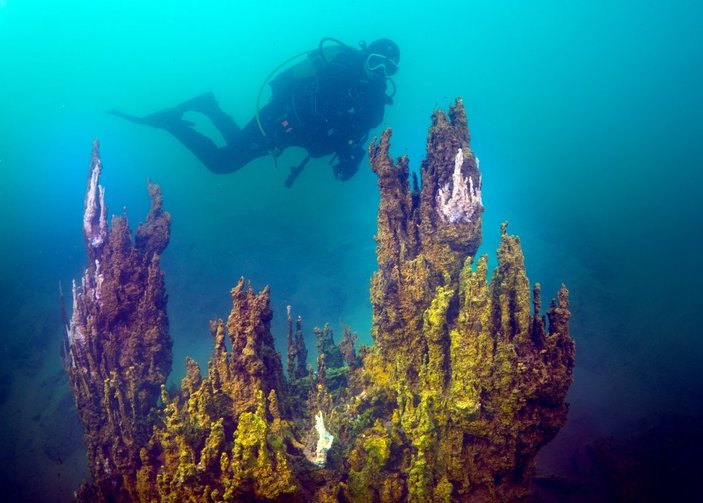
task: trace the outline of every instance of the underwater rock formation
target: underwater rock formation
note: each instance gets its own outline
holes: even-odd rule
[[[180,390],[167,392],[163,385],[171,361],[162,278],[157,258],[168,240],[168,215],[162,212],[159,190],[150,185],[152,212],[132,245],[121,218],[108,231],[94,167],[100,164],[95,151],[86,203],[85,233],[90,262],[80,289],[76,289],[65,362],[85,430],[94,482],[85,485],[78,499],[97,501],[258,501],[379,502],[527,501],[538,450],[555,435],[566,419],[565,397],[572,380],[575,346],[568,333],[568,292],[563,286],[543,317],[539,283],[531,290],[518,237],[509,235],[504,223],[496,268],[489,282],[486,256],[475,258],[481,239],[482,209],[480,166],[472,151],[463,103],[458,99],[448,116],[439,110],[433,114],[420,180],[410,176],[406,156],[395,161],[389,157],[390,130],[368,149],[381,194],[376,241],[379,267],[371,282],[374,345],[355,349],[356,336],[347,326],[338,345],[329,326],[316,330],[318,354],[316,370],[308,364],[301,319],[288,306],[287,380],[270,330],[272,315],[267,287],[258,294],[242,278],[232,291],[232,309],[227,321],[212,321],[213,350],[205,376],[195,361],[188,359]],[[140,293],[132,303],[126,284]],[[130,351],[133,347],[141,350],[139,359]],[[124,353],[113,344],[123,340]],[[161,405],[155,398],[160,387]]]
[[[159,186],[148,184],[151,206],[146,222],[138,227],[133,241],[126,216],[112,218],[111,226],[107,225],[104,189],[98,183],[102,167],[99,155],[99,144],[94,141],[85,204],[83,227],[88,263],[80,284],[73,283],[73,312],[67,330],[62,354],[83,429],[94,487],[86,487],[85,499],[91,499],[94,492],[123,496],[134,494],[134,480],[125,476],[139,461],[139,451],[151,435],[154,411],[161,388],[171,369],[172,358],[166,306],[167,297],[158,258],[169,241],[170,215],[162,210],[162,201]]]
[[[369,386],[365,407],[375,408],[382,421],[362,434],[351,454],[365,460],[358,472],[351,468],[349,490],[353,500],[466,501],[513,501],[527,498],[537,450],[554,436],[566,419],[565,397],[573,377],[574,345],[568,334],[568,292],[564,286],[548,311],[549,331],[541,313],[540,287],[536,284],[532,301],[519,238],[507,234],[507,224],[503,224],[497,269],[488,282],[487,257],[473,258],[481,240],[481,183],[478,162],[471,150],[464,105],[459,99],[447,117],[442,111],[434,112],[427,145],[427,157],[421,166],[421,187],[414,179],[410,189],[407,157],[393,163],[388,154],[390,130],[369,148],[373,170],[378,174],[381,197],[378,219],[377,251],[379,267],[372,280],[373,326],[374,345],[364,362],[364,380]],[[377,468],[368,470],[369,454],[379,449],[388,455],[376,455]]]

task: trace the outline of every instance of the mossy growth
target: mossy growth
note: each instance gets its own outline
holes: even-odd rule
[[[278,435],[269,435],[269,428],[264,407],[259,407],[256,413],[250,412],[245,412],[240,415],[237,427],[234,436],[234,444],[230,457],[220,457],[221,465],[227,474],[231,474],[231,482],[234,494],[246,499],[247,495],[252,495],[256,498],[264,500],[274,500],[284,494],[294,494],[299,488],[285,454],[283,443]],[[261,396],[261,404],[265,403]]]
[[[347,484],[352,501],[367,502],[378,501],[383,490],[383,484],[389,474],[385,469],[391,453],[391,439],[388,433],[378,420],[372,428],[366,429],[363,434],[359,436],[349,458],[350,467]]]
[[[325,365],[329,368],[338,368],[344,366],[345,362],[340,348],[334,343],[333,331],[329,325],[326,323],[322,329],[315,327],[314,332],[317,342],[318,355],[324,355]]]

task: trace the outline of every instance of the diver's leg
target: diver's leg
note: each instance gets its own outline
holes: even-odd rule
[[[182,117],[185,112],[193,111],[202,113],[209,118],[227,141],[238,134],[241,130],[231,117],[226,114],[220,109],[214,96],[211,92],[208,92],[186,101],[174,107],[165,109],[155,113],[142,117],[132,115],[113,109],[106,112],[138,124],[147,125],[154,127],[167,129],[180,121],[192,126],[193,122],[183,120]]]
[[[236,137],[240,134],[242,130],[231,117],[222,110],[216,100],[213,93],[208,92],[181,103],[177,108],[183,112],[192,111],[201,113],[210,119],[213,124],[219,131],[227,144],[236,141]]]
[[[226,147],[228,165],[233,172],[255,159],[268,154],[278,157],[282,151],[294,143],[295,135],[291,134],[292,130],[288,122],[288,109],[285,103],[273,101],[261,108],[259,116],[252,119]],[[301,165],[295,168],[297,172],[289,176],[286,185],[290,187],[296,177],[310,158],[306,158]]]
[[[230,173],[238,170],[253,160],[268,154],[272,152],[272,138],[262,135],[256,119],[252,119],[244,128],[239,130],[238,134],[231,136],[225,147],[219,148],[213,141],[197,131],[184,121],[173,123],[163,128],[169,132],[185,146],[212,172],[218,174]],[[280,144],[275,144],[279,151],[284,149],[288,145]]]
[[[146,125],[158,128],[166,128],[174,124],[183,123],[193,127],[194,123],[182,119],[182,112],[175,108],[170,108],[142,117],[132,115],[113,109],[107,111],[107,113],[127,120],[137,124]]]
[[[116,110],[110,110],[109,113],[135,123],[163,129],[169,132],[187,148],[213,173],[229,173],[238,170],[252,160],[267,154],[270,150],[271,137],[264,136],[259,128],[256,120],[252,119],[243,130],[231,118],[220,109],[212,93],[206,93],[181,103],[175,107],[142,117],[133,116]],[[207,116],[220,131],[227,143],[225,147],[219,148],[212,140],[193,128],[194,123],[182,119],[182,114],[188,111],[200,112]],[[262,117],[268,117],[271,107],[267,105],[261,109]]]
[[[227,153],[227,157],[230,168],[234,171],[244,166],[255,159],[266,155],[271,151],[268,139],[262,135],[258,127],[256,120],[252,119],[240,132],[240,133],[229,141],[224,149]]]
[[[212,172],[217,174],[235,172],[239,167],[233,165],[228,155],[227,149],[218,147],[212,140],[199,132],[192,127],[185,121],[180,121],[180,123],[172,123],[163,128],[177,139],[189,150]]]
[[[111,110],[107,112],[137,124],[146,125],[165,130],[171,134],[189,150],[211,171],[215,173],[226,173],[234,171],[239,168],[230,166],[227,157],[227,151],[223,148],[219,148],[212,140],[193,128],[194,124],[182,118],[183,113],[192,108],[193,103],[185,102],[178,106],[160,111],[143,117],[134,116],[117,110]]]
[[[227,173],[236,171],[256,158],[266,155],[269,151],[269,139],[262,134],[255,119],[251,120],[244,128],[240,128],[232,118],[221,109],[212,93],[206,93],[181,103],[176,108],[184,113],[190,111],[201,113],[210,119],[214,126],[219,130],[226,142],[226,146],[219,149],[216,156],[212,155],[202,144],[203,140],[211,141],[196,131],[190,129],[201,137],[196,140],[197,144],[196,149],[189,147],[192,152],[206,152],[206,155],[198,156],[204,164],[214,173]],[[186,131],[179,131],[181,143],[193,142],[194,138]],[[215,157],[215,161],[205,162],[202,158],[206,156],[211,159]]]

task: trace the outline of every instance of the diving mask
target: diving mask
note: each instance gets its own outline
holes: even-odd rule
[[[365,69],[368,75],[384,76],[384,78],[388,78],[396,73],[398,69],[398,64],[390,58],[384,55],[376,53],[372,53],[367,56],[365,63]]]

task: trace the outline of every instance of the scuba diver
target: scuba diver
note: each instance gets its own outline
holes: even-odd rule
[[[285,184],[290,187],[310,159],[333,154],[330,163],[336,178],[343,181],[349,180],[356,172],[365,154],[365,144],[370,130],[382,122],[385,105],[391,105],[396,86],[390,77],[398,71],[399,47],[390,39],[379,39],[370,44],[360,43],[360,50],[332,38],[323,38],[317,49],[306,53],[305,60],[279,74],[270,83],[272,94],[269,102],[260,108],[257,100],[257,114],[244,128],[240,128],[233,119],[221,110],[213,94],[206,93],[174,107],[142,117],[133,116],[116,110],[107,112],[133,122],[166,130],[182,143],[213,173],[223,174],[236,171],[254,159],[271,153],[275,160],[287,147],[296,146],[305,149],[308,155],[298,166],[293,166]],[[198,112],[207,116],[223,137],[226,145],[220,148],[212,140],[195,129],[193,123],[182,118],[185,112]],[[279,65],[271,75],[283,66],[301,54]],[[387,94],[388,82],[392,85],[392,92]]]

